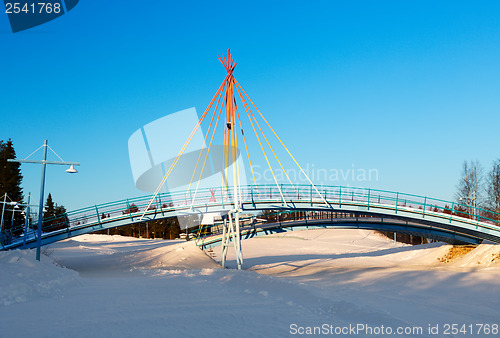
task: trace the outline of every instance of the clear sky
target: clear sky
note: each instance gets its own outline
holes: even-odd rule
[[[217,1],[130,1],[116,2],[82,0],[74,9],[62,17],[30,30],[12,34],[6,14],[0,13],[0,58],[2,69],[0,84],[0,139],[12,139],[19,158],[25,158],[48,138],[50,146],[65,160],[82,162],[79,175],[66,175],[63,167],[48,166],[47,189],[56,201],[70,209],[145,194],[135,188],[129,164],[127,141],[133,132],[144,125],[167,114],[191,107],[202,113],[226,74],[216,57],[230,48],[237,63],[235,76],[304,166],[342,170],[357,168],[378,170],[378,180],[360,182],[349,180],[329,183],[379,188],[453,200],[463,160],[479,160],[487,170],[500,154],[500,1],[289,1],[283,2],[255,1],[233,2]],[[31,191],[38,200],[41,166],[22,165],[25,194]]]

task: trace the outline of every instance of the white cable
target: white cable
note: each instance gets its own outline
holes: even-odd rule
[[[59,159],[63,162],[65,161],[51,148],[48,144],[47,146]]]
[[[24,159],[25,161],[27,159],[43,147],[45,145],[40,146],[38,149],[37,149]]]

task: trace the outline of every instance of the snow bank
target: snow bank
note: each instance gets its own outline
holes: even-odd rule
[[[132,274],[141,274],[148,269],[175,270],[214,268],[220,268],[219,264],[214,261],[196,246],[193,241],[188,242],[180,240],[152,240],[118,236],[96,235],[83,235],[51,245],[53,259],[60,265],[79,272],[81,277],[122,277]]]
[[[250,239],[242,242],[242,249],[244,253],[245,261],[244,267],[261,273],[272,274],[292,272],[306,275],[311,273],[315,270],[327,267],[344,268],[364,268],[368,267],[387,268],[392,267],[426,269],[433,268],[457,269],[472,268],[476,269],[500,266],[500,245],[489,242],[478,246],[470,252],[463,256],[446,263],[441,261],[447,254],[453,246],[442,242],[412,246],[400,243],[395,247],[392,240],[373,231],[367,230],[341,230],[319,229],[317,230],[297,231]],[[229,250],[228,266],[235,268],[235,264],[233,250]],[[220,260],[220,250],[214,250],[216,260]]]
[[[485,268],[489,267],[500,266],[500,245],[494,244],[490,242],[490,243],[481,244],[471,251],[465,255],[457,259],[451,263],[453,265],[463,267]]]
[[[135,258],[141,258],[143,264],[140,268],[150,269],[154,268],[167,269],[191,269],[198,270],[207,268],[214,269],[218,269],[222,267],[219,264],[206,255],[203,251],[198,248],[193,241],[180,243],[174,246],[162,247],[146,253],[141,253],[136,255]]]
[[[0,306],[7,306],[16,303],[23,302],[45,296],[58,295],[63,289],[76,284],[77,286],[80,282],[77,272],[57,266],[49,257],[42,255],[40,262],[35,259],[35,254],[34,250],[11,250],[13,251],[0,252]]]
[[[72,238],[73,241],[80,242],[98,243],[103,242],[128,242],[132,239],[138,241],[149,241],[146,239],[140,239],[123,236],[117,235],[113,235],[93,234],[87,234],[78,236]]]

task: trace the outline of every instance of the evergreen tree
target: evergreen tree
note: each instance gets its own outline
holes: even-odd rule
[[[21,185],[23,177],[21,173],[20,163],[12,162],[8,162],[7,159],[16,159],[16,154],[14,148],[13,143],[10,139],[6,142],[0,141],[0,197],[3,199],[5,192],[11,200],[17,202],[22,203],[24,197]],[[18,211],[14,216],[14,227],[22,226],[24,219],[23,215]],[[5,211],[4,218],[4,229],[9,229],[11,225],[12,214]]]
[[[45,210],[43,216],[44,219],[52,218],[56,215],[55,212],[55,206],[52,198],[51,193],[49,193],[44,207]]]
[[[55,216],[61,216],[65,214],[66,214],[66,208],[62,205],[58,205],[56,202],[55,207]]]
[[[51,194],[49,192],[45,205],[45,211],[43,215],[43,220],[44,218],[42,229],[45,231],[53,231],[66,228],[68,224],[68,220],[66,214],[66,210],[64,206],[53,202]]]

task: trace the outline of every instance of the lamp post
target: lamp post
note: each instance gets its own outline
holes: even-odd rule
[[[47,154],[48,142],[49,141],[45,140],[43,146],[43,161],[27,160],[20,160],[8,159],[8,162],[29,163],[42,164],[42,172],[40,194],[39,213],[38,217],[37,240],[37,245],[36,258],[39,262],[40,260],[41,243],[42,229],[43,215],[44,195],[44,191],[46,168],[46,164],[66,165],[70,165],[71,167],[65,171],[68,173],[78,173],[74,168],[75,164],[77,166],[81,164],[77,162],[72,162],[58,161],[47,161]],[[59,158],[61,157],[56,154]]]

